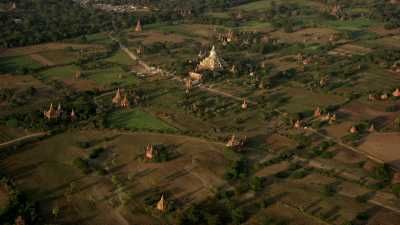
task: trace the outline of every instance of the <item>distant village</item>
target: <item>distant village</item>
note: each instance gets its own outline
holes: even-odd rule
[[[97,3],[95,1],[89,0],[75,0],[75,1],[80,3],[81,6],[86,7],[90,7],[101,10],[111,12],[122,13],[126,13],[142,11],[149,11],[153,10],[148,6],[136,5],[132,4],[116,5],[109,4]]]

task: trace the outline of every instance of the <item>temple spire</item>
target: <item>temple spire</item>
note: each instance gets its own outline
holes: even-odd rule
[[[141,32],[142,31],[142,27],[140,19],[138,19],[136,24],[135,31],[136,32]]]
[[[160,200],[158,202],[156,206],[157,209],[163,212],[165,212],[167,208],[167,204],[165,200],[164,195],[162,195]]]

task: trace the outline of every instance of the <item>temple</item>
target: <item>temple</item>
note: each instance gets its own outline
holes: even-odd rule
[[[150,160],[153,159],[154,155],[153,156],[154,150],[153,145],[149,145],[151,144],[147,145],[145,152],[145,155],[146,159]]]
[[[356,127],[354,126],[353,125],[350,129],[350,133],[353,134],[357,133],[358,131]]]
[[[135,32],[141,32],[142,31],[142,27],[140,19],[136,21],[138,22],[137,23],[135,28]]]
[[[400,97],[400,89],[398,88],[391,94],[395,97]]]
[[[302,121],[298,120],[294,123],[293,127],[297,129],[301,128],[301,122]]]
[[[380,97],[381,100],[387,100],[389,97],[387,93],[383,93]]]
[[[162,195],[160,200],[158,202],[156,206],[156,207],[159,211],[164,212],[167,210],[167,204],[164,198],[164,195]]]
[[[318,117],[316,118],[321,117],[322,113],[322,112],[320,108],[321,107],[317,107],[314,112],[314,117]]]
[[[81,71],[79,70],[77,70],[75,74],[75,79],[79,79],[81,76]]]
[[[118,88],[115,96],[113,97],[112,102],[112,103],[116,104],[120,104],[122,98],[121,95],[120,89]]]
[[[248,105],[246,99],[244,99],[242,105],[241,104],[242,109],[247,109],[248,107]]]
[[[192,82],[193,84],[192,79],[188,78],[190,79],[188,79],[185,81],[186,93],[189,93],[192,88]]]
[[[72,121],[76,119],[76,114],[73,108],[70,115]]]
[[[123,99],[120,104],[121,107],[124,108],[128,108],[130,105],[129,101],[126,94],[125,94]]]
[[[370,133],[375,132],[375,125],[372,123],[369,128],[368,131],[368,132],[372,132]]]
[[[51,104],[48,110],[46,111],[44,111],[44,117],[48,119],[49,120],[58,118],[60,116],[62,112],[61,107],[61,106],[59,103],[57,110],[55,110],[52,103]]]
[[[215,49],[215,46],[213,46],[208,57],[202,60],[198,66],[197,69],[201,71],[204,70],[216,71],[224,69],[223,68],[222,61],[219,59]]]
[[[126,94],[125,94],[123,99],[122,96],[120,89],[117,89],[116,95],[113,97],[112,102],[114,104],[117,106],[121,107],[122,108],[126,108],[130,106],[130,103]]]
[[[240,148],[244,146],[247,138],[246,137],[243,139],[238,138],[234,135],[232,135],[230,139],[228,141],[226,145],[226,147],[230,148],[234,148],[235,149]]]

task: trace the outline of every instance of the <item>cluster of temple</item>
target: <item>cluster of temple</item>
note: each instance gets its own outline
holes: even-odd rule
[[[323,113],[320,107],[317,107],[314,111],[314,117],[320,119],[322,121],[329,121],[327,122],[331,123],[335,122],[337,118],[336,115],[337,114],[332,113],[334,114],[329,113],[329,112],[326,114]]]
[[[217,38],[220,42],[222,42],[223,45],[225,45],[234,41],[235,39],[235,35],[233,31],[231,29],[229,32],[225,33],[220,33]]]
[[[62,115],[63,111],[60,103],[57,108],[56,110],[51,102],[49,109],[43,112],[44,117],[49,120],[56,119],[60,118]],[[74,110],[72,108],[70,115],[71,120],[75,120],[76,118],[76,114]]]
[[[304,65],[310,65],[313,61],[312,57],[310,56],[306,56],[300,53],[300,54],[297,55],[297,59]]]
[[[120,89],[117,89],[117,91],[115,95],[112,100],[112,102],[115,106],[123,108],[128,108],[130,105],[130,103],[128,99],[127,95],[126,93],[122,99],[122,95]]]
[[[213,46],[208,57],[204,58],[199,64],[197,68],[197,71],[202,71],[206,70],[215,71],[222,70],[223,68],[223,63],[221,59],[219,58],[215,49],[215,46]]]
[[[368,95],[368,100],[372,101],[377,100],[388,100],[390,96],[388,93],[383,93],[379,95],[371,94]],[[397,88],[392,92],[392,96],[396,98],[399,98],[400,96],[400,89],[398,88]]]
[[[335,4],[331,9],[329,13],[331,15],[337,18],[337,19],[344,20],[346,17],[346,15],[344,11],[342,6],[338,4]]]
[[[185,79],[185,84],[186,92],[188,93],[190,89],[191,89],[193,85],[199,83],[203,79],[203,75],[202,72],[207,70],[210,71],[219,71],[224,69],[223,63],[224,64],[223,60],[219,58],[215,48],[215,46],[213,46],[208,56],[201,60],[197,67],[195,71],[193,71],[189,72],[189,75],[187,79]],[[204,55],[201,53],[199,53],[199,57],[201,57]]]
[[[245,144],[247,140],[247,139],[246,135],[244,138],[235,137],[237,136],[233,135],[231,137],[226,144],[227,149],[228,148],[231,148],[236,150],[240,150]]]

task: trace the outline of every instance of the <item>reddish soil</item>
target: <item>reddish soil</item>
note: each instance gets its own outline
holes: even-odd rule
[[[9,201],[9,199],[8,192],[3,184],[0,184],[0,209],[2,209],[6,207]]]
[[[46,58],[41,55],[36,53],[37,54],[31,54],[30,57],[34,60],[38,62],[44,66],[54,66],[55,64],[55,63]]]
[[[373,133],[368,136],[363,144],[359,148],[364,151],[376,156],[378,158],[396,167],[400,168],[400,133]]]
[[[67,48],[65,47],[82,48],[90,48],[103,49],[103,46],[94,44],[81,44],[61,43],[47,43],[45,44],[35,45],[23,47],[14,48],[5,50],[0,52],[0,57],[9,57],[23,55],[29,55],[38,53],[51,50],[61,50]]]

